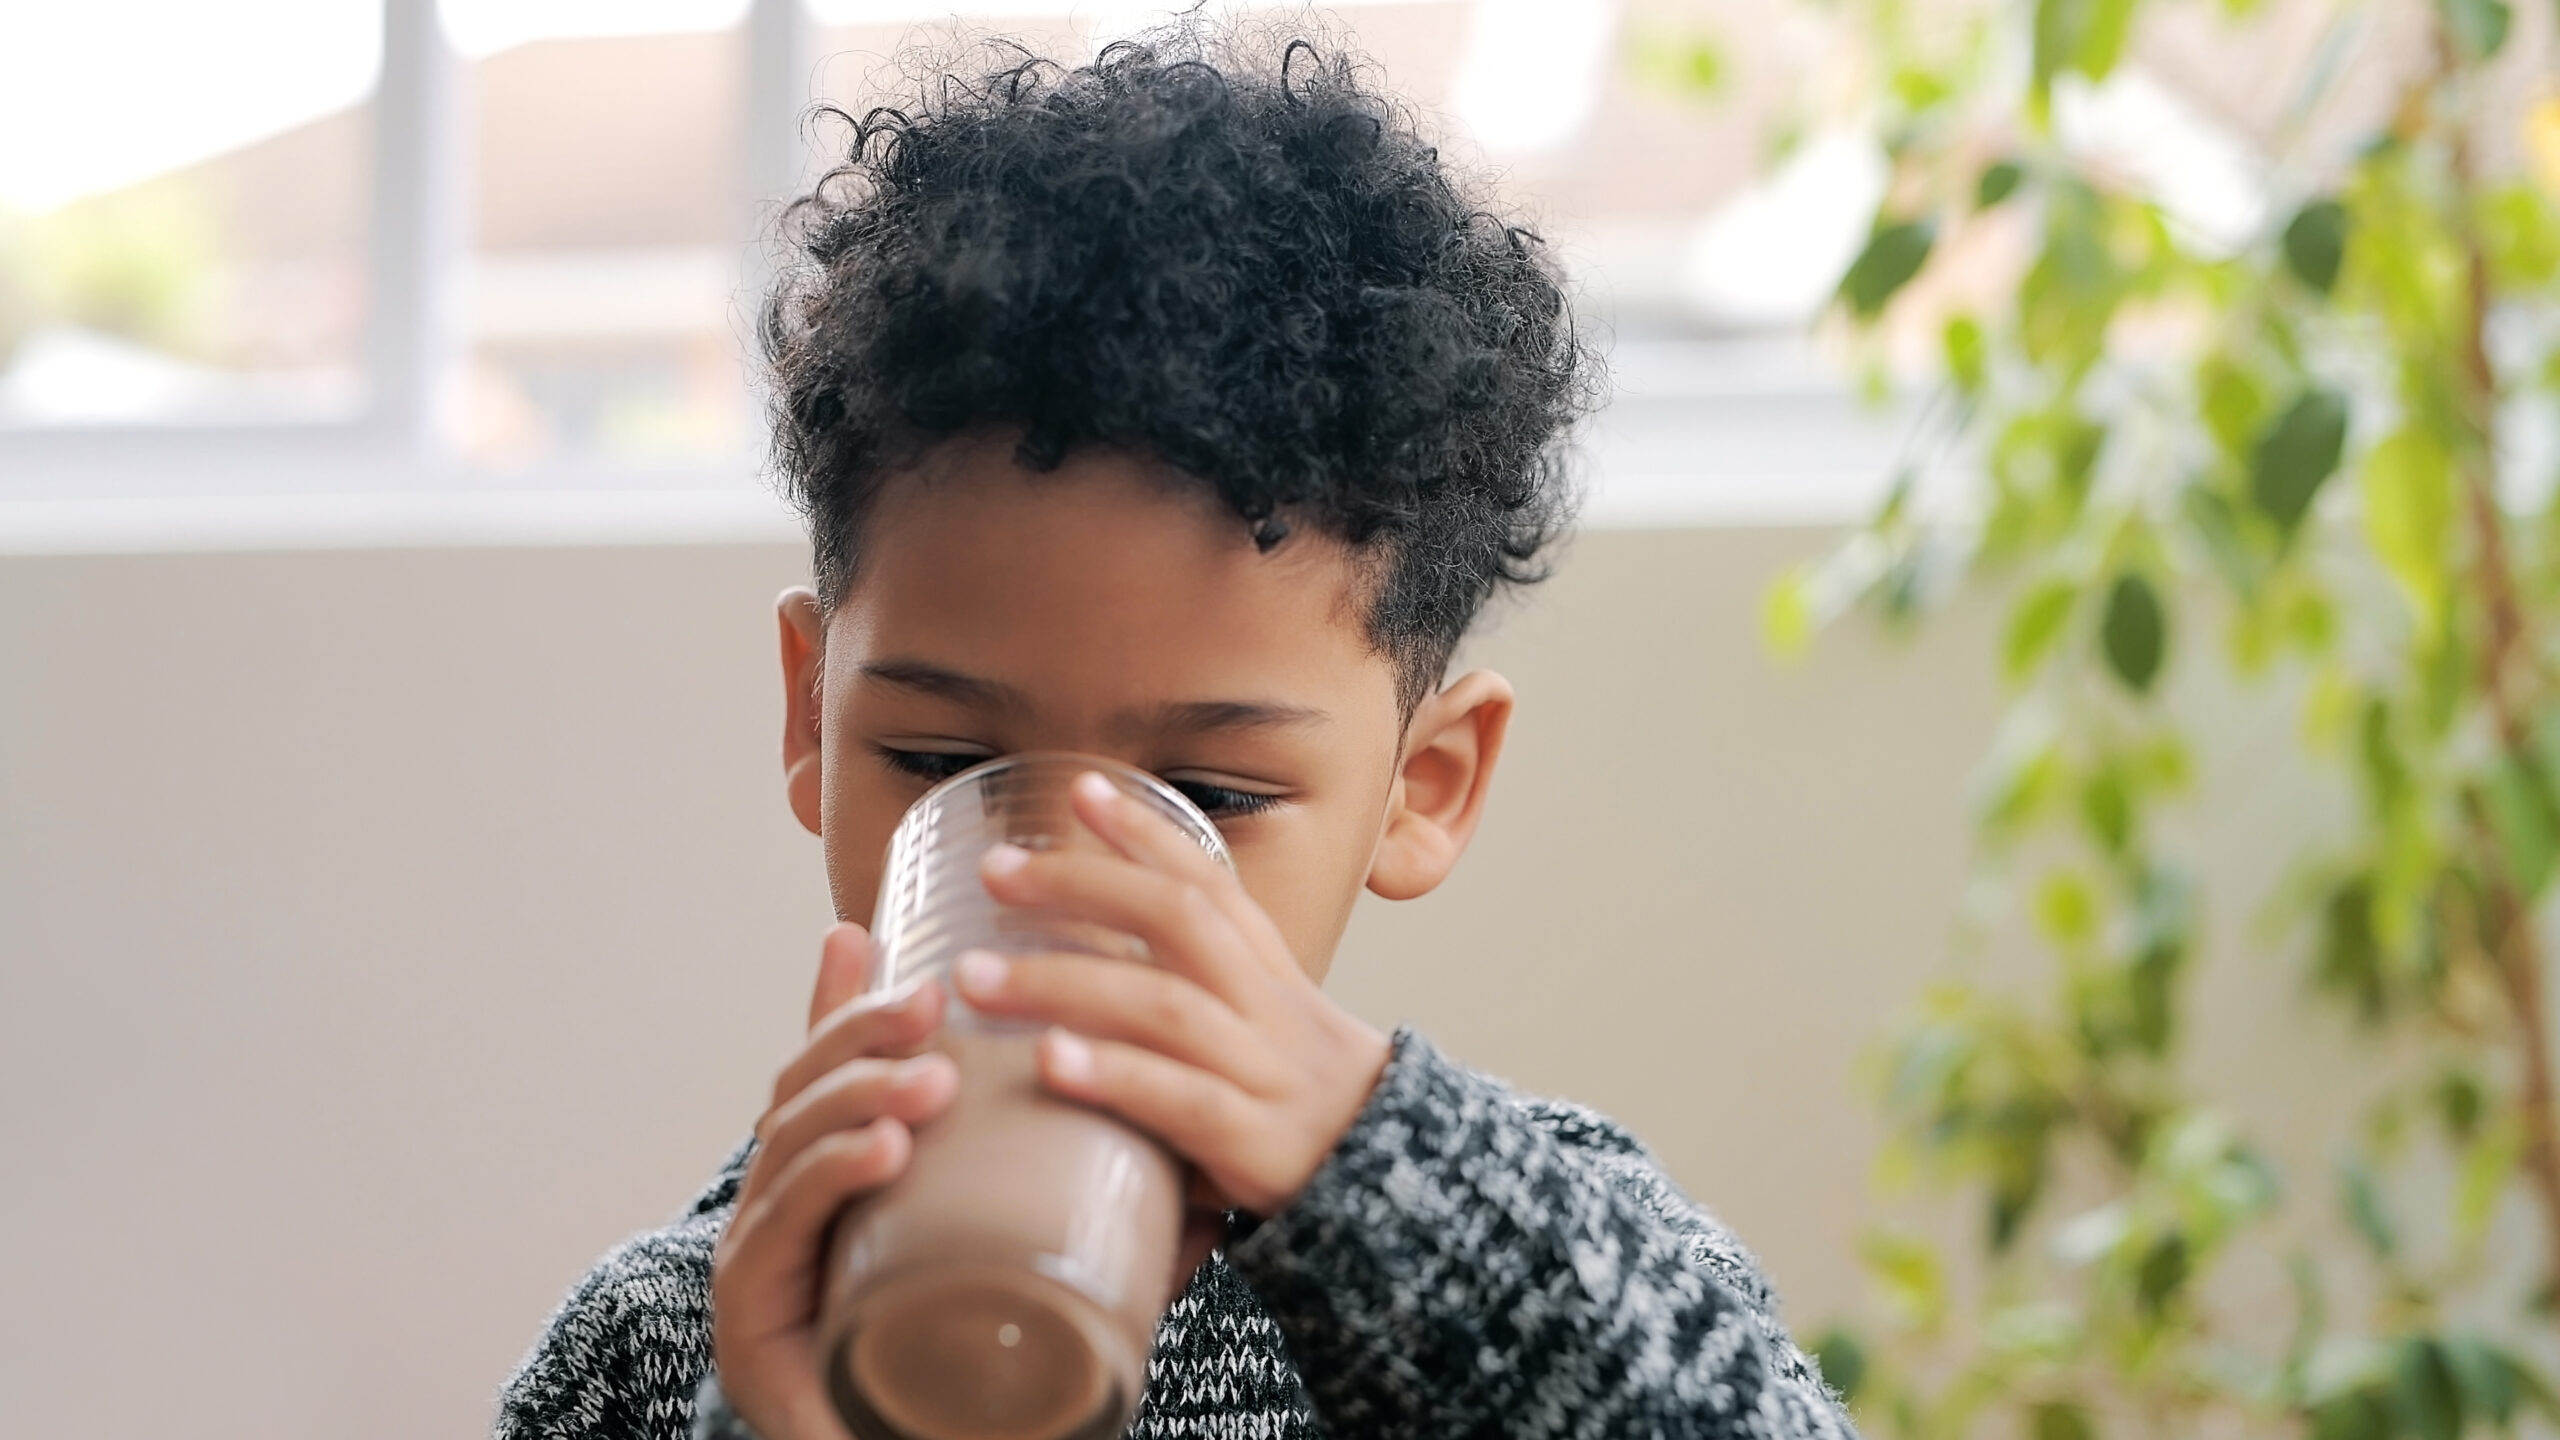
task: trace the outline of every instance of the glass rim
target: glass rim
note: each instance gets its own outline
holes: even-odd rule
[[[909,813],[919,812],[946,793],[985,781],[988,776],[1033,765],[1064,764],[1079,770],[1099,772],[1136,789],[1169,810],[1197,844],[1226,870],[1235,871],[1232,855],[1217,824],[1174,786],[1148,770],[1111,757],[1068,750],[1025,750],[993,756],[937,782],[913,803]]]

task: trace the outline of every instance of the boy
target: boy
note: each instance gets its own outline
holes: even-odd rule
[[[1745,1251],[1674,1188],[1632,1138],[1588,1111],[1517,1097],[1408,1034],[1381,1036],[1318,989],[1360,889],[1409,899],[1448,875],[1478,821],[1513,704],[1507,683],[1482,671],[1442,683],[1454,646],[1494,589],[1529,578],[1568,508],[1554,447],[1593,385],[1555,277],[1530,236],[1495,219],[1349,62],[1303,41],[1257,48],[1185,25],[1068,71],[1036,60],[928,85],[915,107],[859,121],[848,161],[794,208],[801,260],[779,280],[764,319],[782,471],[812,530],[815,587],[781,599],[787,796],[823,845],[837,915],[871,914],[885,840],[902,810],[931,783],[990,755],[1037,748],[1109,754],[1164,776],[1222,825],[1237,864],[1232,878],[1103,785],[1076,804],[1116,857],[992,851],[982,878],[999,899],[1060,909],[1143,938],[1157,964],[977,957],[953,981],[982,1009],[1043,1023],[1042,1083],[1157,1135],[1186,1162],[1193,1187],[1180,1294],[1161,1324],[1133,1437],[1844,1436],[1850,1432]],[[812,1355],[818,1264],[830,1216],[893,1178],[956,1084],[950,1061],[928,1048],[946,1000],[931,986],[890,1004],[861,998],[867,941],[849,922],[824,940],[806,1048],[784,1068],[754,1136],[677,1223],[619,1247],[573,1292],[503,1395],[500,1436],[843,1440]]]

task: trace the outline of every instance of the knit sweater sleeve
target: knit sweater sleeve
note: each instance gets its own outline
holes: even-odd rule
[[[1747,1250],[1676,1188],[1632,1136],[1588,1110],[1521,1098],[1489,1078],[1450,1063],[1411,1030],[1398,1032],[1390,1065],[1351,1130],[1293,1204],[1229,1247],[1229,1260],[1277,1321],[1327,1432],[1395,1440],[1466,1436],[1540,1440],[1587,1437],[1758,1437],[1762,1440],[1847,1440],[1853,1429],[1811,1362],[1780,1327],[1773,1292]]]
[[[734,1200],[748,1150],[742,1146],[703,1193],[671,1225],[624,1240],[591,1269],[569,1293],[500,1393],[494,1440],[683,1440],[693,1432],[697,1389],[711,1366],[709,1310],[711,1255]]]

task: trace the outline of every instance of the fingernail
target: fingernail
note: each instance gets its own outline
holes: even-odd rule
[[[947,1058],[937,1053],[927,1053],[903,1060],[893,1068],[892,1084],[901,1089],[910,1089],[921,1085],[948,1063]]]
[[[1046,1034],[1045,1045],[1049,1072],[1056,1080],[1072,1085],[1083,1085],[1090,1082],[1094,1072],[1094,1056],[1090,1044],[1081,1037],[1062,1029],[1053,1029]]]
[[[1105,802],[1116,799],[1120,792],[1108,777],[1097,771],[1088,771],[1078,776],[1072,784],[1090,801]]]
[[[979,995],[991,996],[1001,991],[1009,974],[1009,965],[1003,958],[989,951],[974,950],[962,954],[955,963],[955,978],[963,991]]]
[[[1001,843],[989,849],[981,861],[986,874],[998,876],[1009,876],[1021,870],[1031,859],[1028,850],[1010,843]]]

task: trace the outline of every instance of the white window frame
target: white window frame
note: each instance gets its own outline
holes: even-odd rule
[[[363,407],[347,420],[46,426],[0,431],[0,554],[464,544],[783,540],[798,530],[749,454],[730,465],[666,471],[563,461],[514,474],[488,471],[453,453],[443,412],[462,363],[461,290],[471,254],[468,67],[448,41],[436,0],[382,0],[383,47],[374,110]],[[1834,523],[1860,514],[1890,474],[1909,417],[1867,413],[1792,340],[1773,336],[1741,345],[1620,346],[1620,395],[1584,437],[1583,463],[1611,479],[1584,514],[1591,525]],[[740,255],[756,256],[776,199],[796,193],[809,179],[802,127],[816,53],[817,21],[805,0],[750,0],[743,22],[746,69],[733,229]],[[743,293],[759,292],[761,276],[745,275]]]
[[[193,536],[213,545],[296,539],[277,528],[289,512],[323,541],[374,528],[406,535],[472,532],[474,523],[439,523],[481,511],[491,529],[545,535],[590,531],[594,517],[619,507],[641,534],[718,532],[776,533],[780,509],[746,465],[649,474],[618,467],[555,466],[529,475],[490,476],[452,453],[442,413],[463,359],[462,288],[470,258],[471,126],[467,66],[448,41],[436,0],[382,0],[382,61],[373,103],[362,405],[342,420],[243,419],[236,423],[67,423],[0,430],[0,553],[78,549],[161,548]],[[734,233],[743,254],[774,196],[789,193],[802,178],[800,123],[814,50],[814,25],[802,0],[752,0],[743,22],[747,73]],[[634,507],[620,497],[633,488],[655,497]]]

